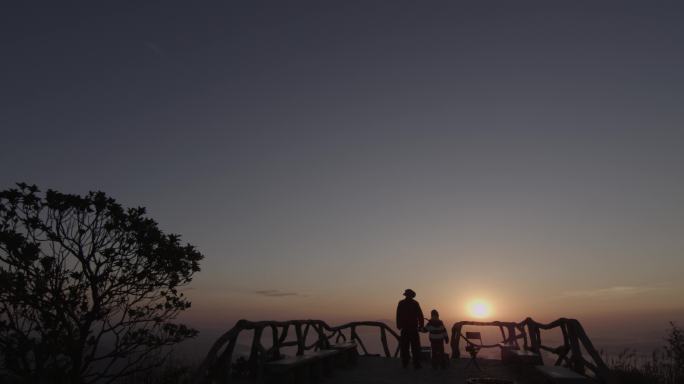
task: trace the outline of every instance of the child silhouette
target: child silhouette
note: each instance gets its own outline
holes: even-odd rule
[[[439,318],[439,314],[437,310],[433,309],[431,312],[431,317],[425,328],[429,333],[429,339],[431,344],[432,358],[432,365],[433,369],[440,368],[445,369],[447,365],[447,359],[444,350],[444,344],[448,344],[449,340],[447,331],[443,323]]]

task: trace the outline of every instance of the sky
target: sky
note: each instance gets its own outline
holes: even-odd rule
[[[617,319],[642,319],[660,333],[670,320],[684,320],[684,149],[684,4],[677,1],[481,1],[250,1],[191,3],[171,2],[8,2],[0,5],[0,189],[21,181],[74,194],[101,189],[126,206],[144,206],[165,232],[179,233],[206,256],[188,292],[194,306],[182,318],[202,330],[228,329],[236,319],[321,318],[333,324],[349,320],[393,319],[396,304],[405,288],[414,288],[425,312],[436,307],[448,321],[473,318],[466,305],[476,298],[488,302],[491,319],[518,320],[528,316],[547,322],[561,316],[579,318],[597,330]]]

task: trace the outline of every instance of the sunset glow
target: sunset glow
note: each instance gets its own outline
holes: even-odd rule
[[[468,313],[472,316],[476,318],[486,318],[490,316],[492,311],[491,306],[488,302],[480,299],[472,300],[468,305]]]

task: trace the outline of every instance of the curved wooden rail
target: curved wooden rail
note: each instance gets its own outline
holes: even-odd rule
[[[333,327],[320,320],[261,321],[255,322],[240,319],[235,326],[221,336],[214,344],[193,377],[193,384],[203,384],[217,382],[229,382],[231,378],[232,357],[239,335],[244,331],[253,331],[250,353],[247,363],[252,375],[261,376],[264,364],[268,361],[276,360],[282,357],[281,349],[287,347],[296,347],[296,355],[303,355],[306,350],[328,349],[332,340],[336,343],[348,341],[353,341],[361,348],[365,355],[370,355],[357,331],[358,326],[377,327],[380,332],[380,339],[385,357],[398,356],[399,350],[398,344],[399,336],[395,331],[382,322],[370,321],[352,322]],[[271,345],[266,349],[261,342],[264,329],[270,329],[272,333]],[[397,347],[393,355],[390,352],[387,337],[388,333],[397,340]],[[315,341],[308,345],[306,344],[310,331],[315,332]],[[287,340],[290,328],[294,328],[295,340]]]
[[[399,335],[385,323],[373,321],[352,322],[333,327],[321,320],[259,321],[240,320],[216,341],[195,373],[192,383],[199,384],[218,383],[231,381],[232,358],[240,334],[244,331],[252,331],[250,351],[247,365],[250,375],[262,378],[264,363],[281,358],[281,348],[296,348],[296,355],[301,355],[310,350],[328,349],[334,343],[354,341],[365,355],[370,355],[357,331],[358,327],[376,327],[379,331],[384,357],[397,357],[399,353]],[[613,383],[610,371],[593,345],[580,323],[576,319],[560,318],[547,324],[539,323],[528,317],[519,323],[495,321],[490,322],[462,321],[455,323],[452,327],[451,345],[453,358],[460,358],[460,343],[463,336],[461,331],[464,326],[494,326],[500,329],[502,338],[500,343],[484,345],[481,348],[497,348],[502,343],[538,353],[545,350],[556,356],[554,365],[563,365],[581,374],[593,377],[603,383]],[[541,330],[561,329],[564,344],[554,347],[542,343]],[[267,349],[262,343],[263,334],[266,329],[271,329],[271,342]],[[397,341],[397,346],[393,354],[389,350],[388,333]],[[292,327],[295,338],[287,339]]]
[[[528,317],[519,323],[494,321],[490,322],[463,321],[455,323],[452,327],[452,336],[451,340],[452,354],[454,358],[460,357],[460,340],[463,336],[461,330],[463,326],[494,326],[500,329],[503,340],[499,343],[480,346],[484,348],[500,347],[502,343],[521,348],[520,341],[522,338],[522,348],[538,353],[543,350],[556,355],[555,365],[563,365],[583,375],[589,374],[603,383],[612,383],[612,378],[609,370],[587,335],[579,321],[575,319],[561,318],[547,324],[539,323]],[[563,345],[553,347],[542,344],[541,330],[549,330],[560,327],[563,337]],[[588,356],[583,355],[583,348]]]

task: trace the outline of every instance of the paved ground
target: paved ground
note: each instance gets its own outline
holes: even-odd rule
[[[516,384],[526,384],[525,380],[508,367],[501,364],[500,360],[491,360],[477,359],[483,371],[479,371],[472,365],[466,370],[467,359],[452,360],[450,366],[445,370],[434,370],[428,365],[419,370],[411,368],[403,369],[399,360],[379,357],[360,357],[356,367],[346,370],[336,370],[332,377],[325,379],[321,384],[407,384],[411,383],[454,384],[465,383],[467,378],[476,377],[487,377],[514,380]]]

